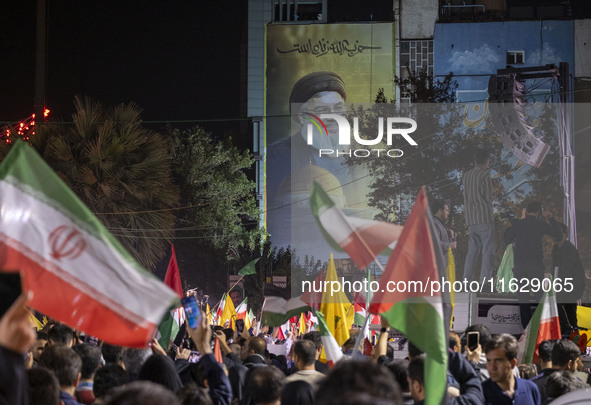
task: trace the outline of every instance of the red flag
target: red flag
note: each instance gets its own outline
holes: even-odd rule
[[[171,251],[172,253],[164,280],[164,284],[174,290],[181,299],[183,296],[183,292],[181,284],[180,276],[174,247],[171,243]]]
[[[281,341],[286,339],[285,338],[285,337],[282,326],[283,325],[279,326],[278,327],[277,339]]]
[[[223,364],[223,359],[219,342],[219,339],[217,338],[215,339],[214,348],[214,356],[216,360],[217,361],[222,364]]]
[[[373,346],[372,345],[368,338],[367,337],[364,339],[363,346],[363,354],[366,356],[371,357],[372,353]]]

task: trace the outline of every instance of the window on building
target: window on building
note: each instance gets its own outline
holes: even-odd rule
[[[417,40],[415,41],[400,41],[400,63],[399,61],[401,79],[405,79],[409,77],[410,72],[418,72],[425,69],[428,75],[433,75],[433,40]],[[410,91],[402,85],[400,91],[401,102],[410,102]]]
[[[308,1],[296,0],[272,0],[274,13],[273,18],[274,22],[307,21],[313,21],[326,22],[326,15],[325,8],[326,0],[312,0]]]
[[[524,64],[525,62],[524,51],[507,51],[506,54],[506,64],[509,65]]]

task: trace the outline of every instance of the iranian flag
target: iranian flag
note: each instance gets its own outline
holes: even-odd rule
[[[220,300],[215,316],[215,321],[218,326],[226,303],[226,299],[228,298],[226,293],[224,293],[221,300]]]
[[[441,280],[445,270],[441,250],[437,247],[432,225],[432,220],[427,201],[426,192],[423,187],[417,197],[411,212],[406,222],[398,244],[390,256],[384,272],[378,281],[380,285],[373,297],[369,309],[370,313],[379,314],[388,321],[389,325],[402,333],[418,348],[426,353],[424,379],[426,394],[425,404],[439,405],[444,397],[446,389],[447,356],[447,331],[444,322],[443,303],[449,304],[449,297],[445,297],[439,292],[430,290],[430,280]],[[397,288],[389,293],[388,289],[393,290],[392,283]]]
[[[327,362],[330,367],[334,367],[334,366],[343,356],[342,351],[335,338],[330,331],[326,323],[324,316],[320,311],[316,311],[316,316],[318,320],[318,328],[321,335],[321,340],[324,347],[324,352],[326,356]]]
[[[402,232],[402,227],[394,224],[347,216],[338,208],[318,183],[314,182],[310,199],[313,214],[327,242],[335,249],[339,251],[345,251],[360,269],[364,269],[378,255],[393,249]]]
[[[237,319],[243,319],[244,321],[245,328],[246,330],[250,329],[251,325],[251,319],[249,318],[248,307],[248,297],[246,297],[236,308],[236,313]]]
[[[243,319],[247,316],[248,310],[248,296],[241,301],[241,302],[235,309],[237,315],[237,319]]]
[[[262,312],[261,324],[269,326],[278,326],[282,325],[294,316],[299,316],[302,312],[310,310],[309,306],[298,297],[291,297],[290,290],[287,288],[281,288],[267,283],[264,288],[265,301],[263,305]]]
[[[556,339],[561,339],[561,333],[556,300],[554,292],[551,288],[551,291],[544,294],[540,303],[537,307],[528,325],[521,336],[518,342],[519,352],[521,359],[518,358],[520,364],[536,363],[538,359],[538,347],[541,342],[545,340]]]
[[[37,310],[88,334],[112,344],[131,347],[145,347],[164,315],[178,298],[175,292],[142,268],[30,146],[20,140],[13,147],[0,166],[0,268],[21,270],[24,290],[34,291],[30,305]]]

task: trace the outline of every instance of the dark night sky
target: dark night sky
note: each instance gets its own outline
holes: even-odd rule
[[[239,119],[240,79],[240,43],[245,33],[247,10],[247,2],[242,0],[146,1],[116,0],[47,0],[47,45],[46,106],[51,109],[51,118],[71,120],[74,95],[88,95],[108,105],[134,101],[144,110],[142,116],[145,121],[162,121],[220,119]],[[36,2],[32,0],[7,0],[0,5],[0,124],[25,118],[33,112],[34,99]]]

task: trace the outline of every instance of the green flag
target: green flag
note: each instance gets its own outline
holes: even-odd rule
[[[256,268],[255,266],[257,262],[258,262],[260,258],[258,258],[253,260],[244,266],[238,273],[239,276],[244,276],[254,274],[256,274]]]

